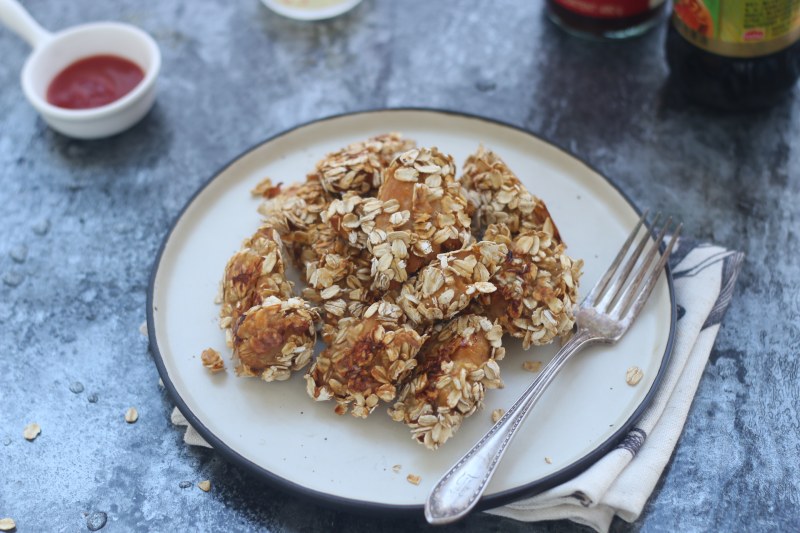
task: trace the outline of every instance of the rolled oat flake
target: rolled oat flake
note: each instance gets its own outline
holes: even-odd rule
[[[637,366],[631,366],[626,372],[626,383],[631,386],[635,386],[639,383],[643,376],[643,371]]]
[[[136,408],[134,407],[130,407],[126,412],[124,417],[126,422],[130,424],[135,423],[138,419],[138,412]]]
[[[24,438],[29,441],[36,439],[41,432],[41,428],[37,423],[31,423],[24,427],[23,434]]]

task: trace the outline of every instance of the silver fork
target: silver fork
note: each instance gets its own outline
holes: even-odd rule
[[[496,424],[439,480],[430,493],[425,504],[425,517],[430,524],[444,524],[453,522],[465,516],[479,501],[509,444],[529,412],[556,375],[573,355],[586,346],[596,343],[613,343],[619,340],[629,328],[642,309],[658,279],[672,250],[682,226],[678,223],[663,254],[659,255],[659,249],[672,222],[670,217],[652,242],[647,230],[634,247],[634,243],[647,217],[645,212],[617,255],[610,267],[583,301],[576,313],[576,329],[573,335],[563,346],[524,393]],[[653,227],[658,223],[660,215],[655,216]]]

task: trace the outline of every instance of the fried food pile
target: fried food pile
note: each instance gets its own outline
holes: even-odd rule
[[[282,380],[311,363],[305,375],[307,394],[316,401],[335,401],[335,413],[367,418],[380,404],[388,404],[391,418],[408,426],[414,439],[433,450],[452,437],[465,419],[482,407],[486,389],[503,387],[498,361],[504,358],[503,335],[521,339],[524,348],[547,344],[571,334],[582,262],[570,258],[544,203],[530,192],[496,154],[481,147],[467,158],[459,180],[454,159],[435,147],[425,148],[395,132],[355,143],[322,158],[303,183],[281,187],[266,179],[253,191],[266,199],[259,208],[263,224],[228,261],[222,281],[220,324],[225,331],[238,376],[260,376],[264,381]],[[298,269],[306,285],[298,297],[286,275],[287,259]],[[318,332],[326,347],[312,359]]]

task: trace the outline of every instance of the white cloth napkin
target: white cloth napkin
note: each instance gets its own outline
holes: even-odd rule
[[[634,427],[618,446],[581,474],[571,480],[528,499],[518,501],[486,512],[528,522],[565,519],[589,526],[600,532],[607,532],[615,514],[629,522],[636,520],[641,513],[676,445],[724,315],[731,299],[744,254],[708,244],[699,244],[688,239],[680,239],[670,259],[678,310],[678,319],[672,357],[659,389],[651,403]],[[187,427],[183,438],[187,445],[211,447],[175,408],[170,416],[173,424]]]
[[[652,402],[634,427],[617,447],[584,472],[571,480],[528,499],[518,501],[487,512],[524,521],[532,521],[567,519],[589,526],[600,532],[607,532],[615,514],[628,522],[636,521],[663,471],[683,429],[686,418],[724,315],[731,299],[744,254],[708,244],[699,244],[682,238],[670,259],[678,308],[678,319],[673,352],[666,374]]]

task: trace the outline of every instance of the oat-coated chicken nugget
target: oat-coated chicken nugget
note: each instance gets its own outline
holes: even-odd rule
[[[493,152],[480,146],[476,152],[468,157],[464,165],[461,182],[469,198],[478,210],[473,229],[478,235],[490,224],[505,224],[513,236],[525,229],[541,229],[549,222],[551,235],[558,239],[558,232],[543,201],[529,192],[514,173],[508,167],[502,159]]]
[[[316,175],[309,175],[306,182],[294,184],[282,189],[279,193],[271,197],[262,203],[258,209],[263,218],[263,224],[278,231],[286,246],[295,265],[301,269],[303,265],[303,255],[309,247],[308,232],[321,222],[321,213],[326,209],[331,201]]]
[[[267,381],[287,379],[290,371],[300,369],[309,362],[316,338],[315,321],[319,319],[317,313],[303,300],[292,296],[292,284],[285,278],[285,267],[281,250],[281,240],[276,230],[262,226],[255,234],[244,242],[243,248],[232,257],[226,266],[222,283],[222,307],[220,313],[220,325],[226,332],[227,343],[233,348],[233,358],[238,361],[236,368],[237,374],[245,376],[258,376]]]
[[[477,299],[479,306],[473,307],[492,320],[500,323],[505,333],[522,340],[524,350],[533,345],[544,345],[570,333],[574,324],[574,310],[578,295],[578,286],[583,261],[570,258],[565,252],[565,245],[545,230],[524,229],[513,240],[507,227],[501,224],[489,226],[484,238],[508,245],[510,253],[492,280],[497,289],[494,293],[482,295]]]
[[[314,400],[321,401],[333,398],[337,402],[336,412],[343,415],[351,405],[355,417],[365,418],[374,410],[380,400],[389,402],[395,398],[397,389],[416,365],[415,357],[426,338],[404,322],[404,316],[399,307],[385,301],[372,303],[361,318],[346,318],[340,321],[338,333],[328,348],[321,353],[306,375],[307,392]]]
[[[376,136],[369,139],[351,144],[336,152],[329,154],[316,165],[316,173],[326,191],[333,195],[340,195],[348,192],[368,196],[373,195],[383,182],[383,173],[397,154],[413,148],[415,144],[414,140],[404,138],[398,133],[389,133]]]
[[[311,174],[305,183],[288,187],[259,207],[267,222],[281,229],[283,240],[293,264],[301,273],[307,285],[302,292],[303,298],[319,306],[322,317],[323,339],[329,342],[332,334],[336,329],[340,319],[351,316],[360,317],[366,305],[378,299],[368,290],[371,284],[370,269],[370,257],[367,251],[349,245],[330,223],[323,221],[321,215],[328,207],[331,197],[323,187],[318,174]],[[384,157],[383,152],[376,152],[375,157]]]
[[[311,358],[316,337],[315,322],[319,317],[301,298],[290,298],[286,301],[273,296],[268,298],[261,304],[253,307],[240,316],[233,329],[234,359],[239,359],[235,370],[239,376],[257,376],[266,381],[278,381],[288,379],[291,372],[305,367]]]
[[[418,326],[431,325],[440,320],[448,320],[467,308],[471,301],[480,294],[494,292],[497,288],[489,281],[496,272],[507,256],[507,248],[505,244],[488,241],[481,241],[461,250],[441,254],[419,272],[417,276],[402,285],[398,299],[398,303],[404,311],[411,322]]]
[[[368,249],[372,255],[373,290],[388,290],[395,284],[402,283],[428,263],[439,253],[458,249],[472,241],[468,204],[461,187],[454,177],[455,165],[451,157],[440,152],[435,148],[416,148],[399,155],[388,168],[376,198],[366,198],[350,195],[339,201],[332,202],[323,218],[340,230],[351,245]]]
[[[431,449],[435,449],[449,439],[457,430],[464,419],[482,407],[485,389],[502,387],[499,368],[496,361],[502,359],[505,353],[501,345],[502,330],[499,325],[493,324],[485,317],[470,314],[457,317],[449,322],[438,325],[418,355],[419,364],[412,374],[412,378],[399,394],[397,402],[390,408],[389,413],[393,420],[405,423],[411,428],[412,438]]]
[[[220,326],[224,329],[230,329],[240,315],[269,296],[277,296],[281,298],[288,298],[292,296],[292,284],[286,280],[285,269],[280,248],[282,242],[277,232],[271,228],[262,225],[253,236],[245,240],[241,249],[233,255],[226,265],[222,282],[222,306],[220,312]]]

